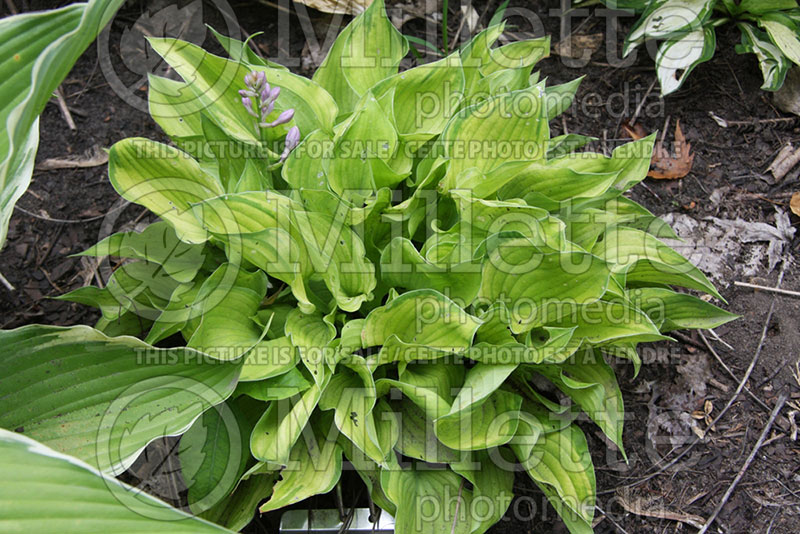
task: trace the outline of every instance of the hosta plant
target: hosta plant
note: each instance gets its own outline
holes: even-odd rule
[[[261,60],[243,43],[219,36],[231,59],[215,56],[190,43],[167,39],[149,41],[182,79],[150,78],[150,114],[172,140],[170,146],[140,138],[118,141],[109,153],[109,180],[124,198],[147,208],[160,219],[142,230],[113,234],[81,254],[114,257],[115,268],[105,287],[83,287],[62,298],[99,307],[102,316],[94,328],[30,326],[0,333],[0,357],[6,374],[0,389],[0,425],[112,475],[122,473],[156,436],[182,434],[178,455],[192,513],[237,531],[259,510],[273,511],[334,489],[346,465],[358,471],[374,503],[397,518],[397,532],[483,533],[505,514],[513,495],[514,470],[526,471],[574,533],[591,532],[597,486],[584,428],[595,423],[623,455],[623,403],[614,368],[627,360],[639,371],[638,344],[669,339],[671,329],[715,327],[734,317],[687,290],[720,296],[702,273],[658,238],[675,237],[667,225],[622,194],[646,177],[651,157],[653,137],[620,146],[609,156],[581,150],[590,139],[576,134],[551,137],[548,126],[571,102],[578,83],[550,86],[531,70],[550,50],[547,38],[495,46],[504,26],[493,25],[446,59],[397,72],[408,47],[377,1],[343,30],[312,80]],[[36,512],[40,518],[97,513],[89,495],[75,509],[49,504]],[[25,481],[24,463],[16,460],[3,471]],[[16,503],[14,492],[0,498]]]
[[[741,33],[741,43],[735,47],[739,54],[752,53],[757,57],[764,81],[762,89],[776,92],[783,84],[787,73],[792,64],[800,65],[800,7],[795,0],[586,0],[595,3],[601,1],[609,7],[631,10],[640,16],[625,40],[624,51],[625,55],[649,40],[661,41],[655,60],[662,94],[667,95],[679,89],[696,66],[712,58],[716,48],[716,28],[725,24],[735,24]]]

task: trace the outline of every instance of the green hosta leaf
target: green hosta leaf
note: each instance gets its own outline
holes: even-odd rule
[[[761,15],[772,11],[793,9],[798,7],[797,0],[742,0],[736,5],[725,5],[730,11],[732,7],[733,14],[738,14],[742,12],[747,12],[756,15]]]
[[[109,338],[88,327],[81,326],[65,328],[31,325],[8,331],[0,331],[0,357],[6,378],[0,386],[0,426],[17,430],[46,444],[98,466],[101,470],[120,473],[129,466],[147,444],[158,437],[182,433],[205,409],[224,401],[232,392],[242,363],[223,363],[191,349],[158,349],[133,338]]]
[[[342,450],[335,440],[326,435],[331,425],[329,418],[317,417],[307,428],[303,435],[291,449],[288,465],[280,472],[281,480],[275,483],[271,498],[258,510],[262,513],[281,508],[303,500],[313,495],[326,493],[332,489],[340,477],[342,468]]]
[[[245,64],[212,55],[195,45],[179,40],[164,38],[150,38],[148,42],[158,54],[164,58],[188,84],[207,115],[230,137],[247,144],[258,144],[253,119],[242,105],[238,90],[245,89],[244,77],[251,69]],[[331,132],[337,113],[337,107],[332,97],[322,88],[310,80],[281,69],[262,67],[254,70],[263,70],[266,74],[268,83],[281,87],[281,94],[275,106],[277,112],[295,108],[294,122],[302,132],[310,132],[318,128]]]
[[[464,479],[450,470],[422,470],[417,463],[410,469],[395,468],[381,471],[381,485],[388,498],[396,505],[395,526],[396,531],[406,534],[436,532],[455,534],[468,534],[472,532],[470,512],[473,492],[466,488]]]
[[[610,274],[608,265],[598,257],[582,252],[544,252],[522,239],[515,239],[500,245],[490,254],[484,266],[482,284],[479,296],[491,302],[506,302],[511,312],[511,330],[515,333],[525,332],[570,313],[575,307],[597,301],[605,292],[609,282]]]
[[[573,520],[566,520],[568,525],[574,521],[585,524],[584,530],[574,530],[574,532],[591,532],[591,524],[594,513],[596,492],[596,485],[593,466],[584,434],[576,425],[569,425],[557,431],[544,433],[539,441],[532,447],[529,455],[515,445],[511,446],[526,471],[537,485],[544,491],[562,518],[571,513],[578,515]]]
[[[571,106],[580,85],[584,78],[584,75],[564,84],[554,86],[546,87],[545,92],[545,96],[547,104],[547,108],[548,120],[552,120],[566,111]]]
[[[262,380],[283,375],[296,366],[299,360],[298,350],[286,335],[268,340],[263,340],[250,350],[246,355],[240,378],[241,381],[255,381]]]
[[[114,144],[109,153],[109,178],[116,191],[125,199],[145,207],[168,222],[175,230],[179,238],[188,243],[201,243],[207,240],[207,233],[189,210],[191,204],[219,195],[224,192],[219,182],[202,170],[196,161],[177,149],[141,138],[129,138]]]
[[[13,480],[14,484],[4,484],[0,491],[0,520],[6,533],[49,532],[57,523],[59,532],[66,534],[85,534],[91,532],[157,532],[181,534],[231,533],[232,531],[192,516],[114,478],[99,471],[80,460],[52,449],[25,436],[0,428],[0,475],[6,480]]]
[[[738,318],[738,316],[691,295],[660,288],[640,288],[630,292],[629,297],[642,310],[648,314],[655,324],[659,326],[662,332],[666,332],[679,329],[711,329]]]
[[[667,95],[679,89],[696,66],[712,58],[716,48],[716,34],[713,26],[705,26],[694,31],[671,38],[660,46],[655,60],[657,67],[657,74],[660,84],[662,95]]]
[[[444,445],[436,436],[433,420],[427,416],[424,410],[408,398],[405,398],[393,405],[401,421],[399,437],[395,447],[403,455],[430,463],[451,463],[459,460],[462,453]]]
[[[370,312],[366,319],[362,333],[362,346],[369,347],[383,345],[378,358],[379,362],[433,359],[448,353],[462,352],[469,347],[476,330],[481,324],[479,320],[465,311],[450,299],[437,291],[431,290],[414,290],[401,295],[387,304]]]
[[[754,53],[758,59],[764,82],[761,87],[763,90],[774,91],[778,90],[783,84],[790,67],[791,63],[783,54],[780,49],[770,40],[768,35],[750,24],[742,22],[737,24],[742,34],[742,43],[736,46],[737,53]]]
[[[372,94],[367,93],[353,114],[334,138],[333,152],[325,170],[328,185],[341,198],[352,200],[357,205],[380,187],[393,186],[403,179],[406,175],[388,176],[382,172],[387,160],[395,153],[398,147],[398,137],[397,132]]]
[[[238,485],[231,495],[207,511],[202,513],[200,517],[238,532],[250,523],[254,516],[254,512],[260,502],[272,493],[273,487],[276,481],[276,475],[272,473],[265,474],[254,474],[240,481]]]
[[[532,161],[544,159],[549,132],[546,107],[543,97],[543,89],[537,85],[527,89],[493,97],[482,103],[465,109],[450,120],[441,136],[446,156],[451,159],[447,176],[458,176],[463,171],[473,168],[486,173],[507,161]]]
[[[380,483],[380,478],[382,470],[378,465],[373,462],[360,450],[354,446],[352,442],[345,438],[338,440],[346,459],[350,462],[366,486],[374,503],[378,505],[381,509],[393,515],[396,513],[396,508],[392,502],[388,499],[384,493]]]
[[[250,446],[253,456],[260,461],[284,466],[288,465],[290,453],[300,437],[318,403],[327,383],[321,385],[315,384],[298,396],[288,399],[270,402],[269,406],[257,423],[250,438]]]
[[[30,183],[38,141],[38,116],[82,53],[111,19],[123,0],[93,0],[85,4],[75,4],[55,10],[27,13],[3,18],[0,23],[0,57],[6,58],[0,68],[0,122],[3,126],[3,132],[0,136],[0,249],[4,245],[9,221],[16,201],[22,196]]]
[[[577,353],[564,363],[557,365],[534,366],[533,369],[544,376],[579,405],[582,410],[600,427],[608,438],[617,445],[624,457],[625,455],[622,439],[624,419],[623,399],[613,369],[608,366],[599,352],[589,349]]]
[[[720,299],[724,300],[704,274],[680,254],[651,235],[633,228],[615,227],[607,231],[602,242],[594,246],[593,253],[609,262],[614,273],[626,273],[628,282],[643,282],[661,284],[674,284],[706,292]]]
[[[219,503],[233,491],[245,470],[249,457],[249,436],[255,421],[248,417],[249,413],[258,403],[247,397],[239,397],[216,406],[199,417],[181,437],[178,455],[180,462],[182,477],[187,487],[187,496],[189,508],[197,515]],[[255,506],[250,511],[252,516]]]
[[[328,91],[334,98],[339,106],[339,112],[343,114],[350,112],[360,96],[383,79],[396,73],[401,59],[408,53],[408,44],[403,36],[391,23],[386,14],[383,0],[376,0],[364,12],[359,15],[340,33],[322,64],[314,74],[313,80]]]
[[[583,339],[590,344],[603,344],[620,341],[629,342],[640,342],[657,341],[671,338],[661,335],[657,327],[645,313],[622,301],[612,301],[600,300],[571,309],[569,314],[562,317],[554,326],[567,327],[576,327],[573,333],[573,340]]]
[[[186,345],[221,359],[238,358],[250,351],[263,337],[263,329],[252,319],[266,294],[268,280],[262,270],[251,273],[231,264],[224,264],[211,276],[221,282],[207,295],[203,296],[201,321]],[[235,271],[234,277],[227,273],[231,270]]]
[[[174,231],[167,223],[160,221],[150,225],[141,232],[122,232],[114,234],[104,239],[95,245],[77,255],[98,257],[105,256],[138,259],[156,263],[162,266],[167,274],[179,282],[188,283],[195,278],[205,259],[202,247],[190,245],[179,240]]]
[[[325,353],[330,343],[336,336],[336,329],[327,317],[323,317],[320,313],[304,314],[299,309],[295,309],[286,317],[285,332],[294,346],[298,347],[299,354],[301,359],[317,384],[323,384],[327,378]]]
[[[483,76],[487,76],[502,69],[527,68],[531,68],[542,59],[548,57],[550,52],[550,36],[537,39],[523,40],[510,43],[506,45],[491,49],[489,53],[489,61],[480,67],[480,71]]]
[[[191,89],[190,84],[157,76],[150,74],[148,78],[148,105],[150,115],[158,124],[176,143],[180,147],[198,158],[203,157],[197,145],[202,144],[202,117],[203,105],[195,96]]]
[[[492,25],[478,34],[463,47],[460,54],[463,67],[465,82],[465,102],[471,102],[472,98],[476,92],[476,86],[482,77],[480,70],[483,66],[488,65],[491,60],[491,47],[497,40],[503,32],[504,28],[504,23]]]
[[[312,383],[306,379],[302,372],[295,367],[291,367],[289,370],[282,374],[273,377],[255,381],[240,381],[236,389],[236,394],[243,394],[259,400],[266,401],[279,400],[286,399],[303,392],[310,388]]]
[[[181,287],[177,282],[166,274],[159,264],[137,261],[122,265],[114,271],[105,288],[99,288],[95,286],[86,286],[55,298],[80,303],[99,308],[107,321],[117,321],[129,311],[145,320],[155,320],[160,317],[162,309],[166,308],[173,292]]]
[[[517,364],[503,365],[490,365],[479,363],[467,373],[465,382],[453,403],[449,412],[435,421],[436,436],[447,446],[457,450],[478,450],[503,445],[512,439],[516,433],[522,400],[521,396],[498,389],[516,368]]]
[[[624,52],[625,56],[634,48],[646,40],[668,38],[676,34],[691,31],[695,31],[701,27],[711,14],[715,4],[715,0],[654,0],[648,7],[642,16],[635,24],[626,39]]]
[[[512,463],[503,454],[504,449],[491,449],[483,451],[477,451],[473,453],[467,464],[453,465],[453,470],[471,482],[473,486],[474,507],[471,511],[472,519],[472,534],[481,534],[487,530],[504,516],[513,498],[514,474]]]
[[[365,257],[364,245],[360,238],[347,224],[348,207],[343,203],[335,214],[304,211],[302,204],[282,195],[268,191],[242,193],[211,199],[196,206],[194,212],[198,220],[202,220],[212,233],[226,239],[229,244],[229,253],[239,251],[245,258],[269,274],[289,284],[303,312],[315,311],[305,284],[314,272],[321,275],[340,308],[346,311],[355,311],[370,297],[376,283],[373,264]]]
[[[455,53],[438,61],[418,66],[395,75],[373,88],[373,92],[379,100],[390,99],[385,109],[390,107],[400,138],[407,141],[426,141],[441,133],[448,121],[455,116],[461,100],[461,95],[464,85],[464,76],[459,55]],[[417,110],[416,114],[408,110]]]
[[[389,454],[397,439],[396,430],[392,428],[394,420],[376,420],[373,409],[376,405],[376,392],[374,380],[371,372],[363,358],[351,355],[348,362],[339,366],[320,400],[319,406],[323,410],[334,410],[334,419],[337,429],[371,460],[379,465],[384,465]]]
[[[282,70],[289,70],[284,66],[279,64],[262,58],[258,55],[245,43],[236,39],[222,35],[213,28],[209,27],[214,36],[234,61],[238,61],[242,60],[250,65],[265,66]]]
[[[425,259],[417,250],[411,241],[399,237],[392,240],[382,253],[380,266],[381,278],[385,283],[409,289],[432,289],[448,295],[456,301],[465,306],[469,305],[476,297],[480,284],[480,263],[469,261],[451,265],[437,265]]]

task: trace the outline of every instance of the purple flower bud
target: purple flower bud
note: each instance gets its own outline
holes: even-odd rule
[[[244,82],[247,87],[252,87],[255,85],[256,81],[256,75],[255,71],[250,72],[244,76]]]
[[[295,112],[294,108],[291,108],[282,112],[274,122],[273,120],[272,126],[276,126],[281,124],[285,124],[293,119]]]
[[[259,89],[265,86],[269,87],[267,82],[266,73],[263,71],[257,71],[256,78],[257,76],[257,84]]]
[[[244,97],[240,100],[242,100],[242,104],[245,108],[249,114],[255,117],[258,117],[258,114],[255,113],[252,106],[252,99],[248,97]]]
[[[276,86],[271,89],[269,95],[269,99],[273,101],[277,99],[281,91],[281,88]]]
[[[260,110],[261,114],[261,120],[263,123],[270,114],[271,114],[274,109],[275,104],[274,101],[268,101],[266,102],[262,102]]]
[[[280,161],[285,161],[291,151],[299,144],[300,138],[300,132],[298,126],[292,126],[289,130],[286,136],[285,141],[285,145],[284,150],[281,156]]]
[[[282,112],[275,120],[269,123],[261,123],[259,126],[269,128],[284,124],[292,120],[295,110],[292,108]]]

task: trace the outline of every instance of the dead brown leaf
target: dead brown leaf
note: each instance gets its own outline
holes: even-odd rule
[[[672,154],[665,148],[660,140],[655,144],[653,158],[651,164],[651,169],[647,176],[657,179],[677,179],[682,178],[688,175],[692,168],[694,159],[694,155],[691,151],[691,144],[687,142],[680,126],[679,119],[676,123],[674,141],[673,145],[674,153]]]
[[[371,4],[372,0],[294,0],[297,2],[317,10],[328,13],[334,13],[352,15],[356,15],[362,12]]]
[[[685,177],[692,170],[694,155],[691,150],[691,144],[687,142],[680,126],[680,120],[676,121],[673,147],[675,152],[671,153],[664,147],[661,139],[656,142],[651,163],[651,169],[647,176],[655,179],[677,179]],[[625,120],[621,125],[624,134],[636,141],[649,135],[640,124],[632,125]]]
[[[570,57],[576,59],[587,59],[593,55],[600,47],[604,40],[604,34],[601,33],[586,35],[571,35],[559,42],[553,46],[553,53],[563,57]]]
[[[792,212],[796,215],[800,216],[800,192],[797,192],[792,195],[790,202],[790,208]]]

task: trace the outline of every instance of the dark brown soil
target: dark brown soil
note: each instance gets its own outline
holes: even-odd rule
[[[800,399],[800,382],[791,374],[800,356],[800,300],[731,286],[720,288],[729,308],[743,318],[716,331],[731,348],[708,339],[738,379],[734,381],[712,357],[698,336],[656,346],[635,381],[629,369],[620,369],[628,421],[624,442],[630,460],[627,466],[590,425],[585,426],[594,457],[601,510],[595,532],[688,532],[692,527],[673,520],[646,516],[648,511],[709,517],[750,453],[779,395],[786,392],[795,403]],[[723,27],[718,33],[718,50],[713,60],[698,67],[682,90],[660,102],[654,88],[637,119],[648,132],[662,129],[668,116],[673,126],[678,118],[696,154],[692,173],[678,181],[648,180],[630,195],[658,215],[677,212],[698,220],[710,216],[774,224],[775,204],[788,212],[789,193],[800,190],[796,171],[777,184],[767,179],[764,171],[785,142],[800,142],[800,123],[721,129],[709,116],[709,111],[732,121],[784,117],[772,106],[770,95],[759,90],[760,74],[754,57],[735,55],[736,32]],[[95,275],[90,265],[68,256],[96,243],[104,220],[114,231],[149,218],[138,205],[120,209],[117,196],[107,181],[105,165],[94,168],[37,172],[10,225],[8,242],[0,254],[0,271],[17,290],[11,292],[0,286],[0,328],[11,328],[30,323],[68,325],[94,322],[95,311],[50,298],[92,282]],[[147,114],[129,105],[113,90],[98,61],[98,47],[93,45],[82,56],[62,86],[78,129],[70,132],[56,104],[49,104],[41,116],[41,142],[37,161],[81,153],[95,145],[106,147],[125,137],[165,138]],[[789,439],[788,405],[776,421],[771,435],[720,514],[717,526],[728,532],[796,532],[800,511],[800,444]],[[542,62],[541,71],[555,84],[586,74],[574,108],[552,127],[599,137],[594,150],[616,147],[621,120],[632,116],[654,80],[653,62],[643,53],[632,67],[611,68],[602,48],[585,68],[569,68],[556,56]],[[657,414],[678,415],[702,409],[707,400],[713,405],[712,418],[725,406],[755,355],[771,305],[773,311],[761,353],[747,386],[765,407],[743,393],[705,439],[665,472],[658,469],[685,449],[665,439],[655,444],[646,424]],[[248,33],[266,31],[255,42],[269,56],[287,48],[291,56],[307,59],[294,69],[309,75],[312,64],[297,17],[291,16],[290,43],[279,41],[278,12],[272,3],[230,1],[237,19]],[[517,487],[518,499],[492,533],[567,532],[531,482],[519,475]],[[120,33],[149,9],[154,13],[167,2],[129,2],[113,21],[108,52],[118,66]],[[516,1],[510,4],[537,14],[555,43],[559,38],[559,18],[547,15],[560,4],[559,0],[534,2]],[[799,290],[797,237],[785,254],[795,260],[786,270],[781,288]],[[605,20],[594,16],[573,20],[580,35],[605,32]],[[308,13],[322,43],[332,17],[309,9]],[[205,2],[204,19],[217,28],[226,28],[214,1]],[[472,0],[484,25],[501,2]],[[276,516],[270,514],[251,525],[252,532],[275,532]],[[522,16],[511,17],[514,34],[525,38],[532,27]],[[54,7],[62,3],[16,0],[20,9]],[[420,36],[426,25],[418,18],[405,24],[404,32]],[[455,33],[462,20],[455,1],[451,2],[450,33]],[[687,426],[681,431],[659,435],[688,443],[693,435]],[[749,281],[775,286],[778,269]],[[121,72],[120,77],[144,98],[145,92],[136,87],[137,74]],[[624,20],[619,40],[631,23]],[[352,476],[352,495],[360,493]],[[213,37],[207,34],[205,45],[212,47]],[[715,190],[720,201],[709,200]]]

